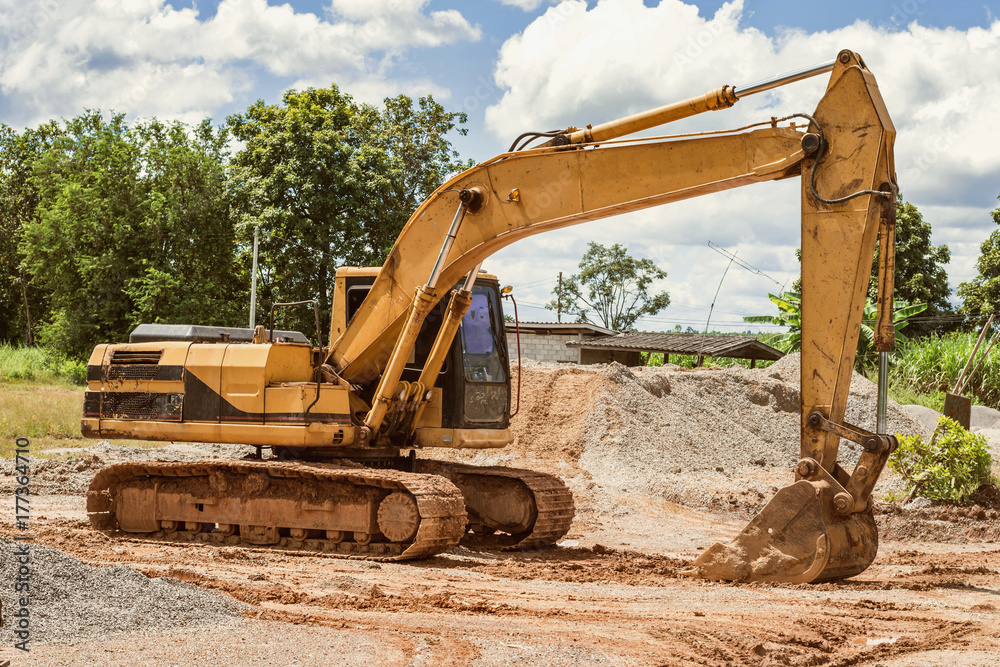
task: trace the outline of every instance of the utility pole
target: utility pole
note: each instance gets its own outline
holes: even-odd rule
[[[561,324],[561,305],[562,283],[562,272],[559,272],[558,277],[557,305],[557,322]]]
[[[254,233],[252,268],[251,294],[249,327],[252,331],[255,327],[256,289],[257,275],[258,248],[259,226],[255,226]]]

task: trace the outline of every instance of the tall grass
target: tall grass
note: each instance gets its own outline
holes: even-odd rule
[[[84,388],[76,385],[85,383],[86,362],[68,360],[46,350],[37,348],[15,348],[0,344],[0,458],[13,458],[18,437],[29,438],[31,456],[47,456],[47,449],[87,447],[96,441],[82,437],[80,429],[84,397]],[[162,444],[120,439],[116,444],[145,447],[154,447]]]
[[[894,382],[908,386],[914,391],[923,394],[951,392],[974,347],[978,333],[954,333],[945,335],[911,340],[898,346],[894,354],[892,375]],[[962,394],[973,397],[981,404],[992,406],[1000,405],[1000,351],[995,347],[967,382]],[[977,360],[981,358],[988,342],[984,342],[977,354]]]
[[[0,382],[9,383],[13,381],[52,383],[66,383],[78,385],[85,385],[86,371],[86,361],[70,359],[44,348],[32,347],[15,347],[3,342],[0,346]]]
[[[19,437],[27,437],[80,438],[80,423],[83,405],[83,391],[78,389],[44,386],[16,385],[2,385],[0,389],[0,440],[10,440]]]

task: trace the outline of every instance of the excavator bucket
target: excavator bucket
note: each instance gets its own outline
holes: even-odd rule
[[[717,543],[704,552],[683,575],[717,580],[804,583],[843,578],[862,572],[871,564],[877,553],[877,531],[871,509],[845,516],[838,515],[834,508],[835,489],[827,480],[813,481],[801,480],[780,490],[734,540],[728,544]]]

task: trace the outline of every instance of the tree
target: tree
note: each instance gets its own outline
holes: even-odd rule
[[[20,341],[29,346],[34,344],[36,323],[47,311],[47,293],[31,283],[20,247],[24,225],[35,218],[39,195],[30,178],[35,160],[48,149],[60,131],[57,123],[49,122],[36,129],[26,129],[20,134],[0,123],[0,309],[5,315],[0,321],[0,341],[9,342]]]
[[[649,289],[653,281],[665,278],[667,274],[648,259],[635,260],[622,245],[616,244],[609,248],[591,241],[579,264],[580,272],[562,281],[561,288],[557,286],[553,291],[559,300],[548,303],[545,307],[550,310],[557,310],[559,302],[566,313],[577,316],[577,322],[592,322],[591,310],[604,327],[617,331],[628,331],[641,316],[657,314],[669,305],[670,301],[667,291],[650,296]]]
[[[227,120],[234,137],[246,145],[231,161],[230,184],[242,234],[248,238],[253,226],[261,226],[260,250],[262,270],[260,301],[263,311],[276,301],[319,300],[323,320],[329,322],[334,273],[338,265],[381,265],[413,210],[453,172],[469,165],[457,161],[446,135],[467,120],[464,114],[447,111],[429,96],[419,100],[417,110],[406,95],[385,100],[385,110],[358,104],[334,85],[325,89],[287,90],[280,105],[269,105],[260,100]],[[312,316],[304,311],[286,314],[285,325],[311,332]]]
[[[948,300],[950,290],[945,266],[950,260],[950,251],[947,245],[931,245],[931,227],[916,207],[899,196],[897,202],[894,290],[894,300],[915,304],[927,304],[926,312],[918,319],[910,322],[908,330],[911,336],[921,337],[934,333],[942,333],[955,327],[955,321],[947,321],[947,316],[955,314]],[[877,303],[878,253],[876,252],[872,270],[868,299]]]
[[[240,275],[235,252],[235,230],[227,193],[225,163],[228,150],[228,133],[224,128],[216,131],[208,119],[192,128],[179,123],[167,125],[155,119],[134,127],[132,137],[139,148],[142,167],[143,235],[151,251],[140,260],[141,273],[126,282],[126,292],[133,304],[129,317],[132,322],[162,322],[237,325],[247,321],[247,281]]]
[[[994,230],[980,246],[981,253],[976,265],[978,273],[973,280],[960,284],[956,293],[964,300],[959,310],[968,320],[985,320],[990,315],[1000,312],[1000,230]],[[1000,225],[1000,207],[992,212],[993,221]]]
[[[31,180],[39,195],[36,217],[25,225],[20,247],[35,284],[50,292],[50,311],[40,329],[41,341],[66,354],[79,357],[88,354],[97,342],[123,341],[139,321],[233,324],[234,297],[233,227],[226,201],[221,157],[226,141],[225,134],[215,134],[207,121],[191,132],[182,124],[165,125],[154,119],[130,129],[121,114],[105,120],[100,112],[90,111],[69,121],[48,151],[35,161]]]

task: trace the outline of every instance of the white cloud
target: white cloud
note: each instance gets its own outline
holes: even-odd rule
[[[478,39],[482,32],[455,10],[426,12],[427,0],[332,0],[330,17],[295,11],[289,4],[270,5],[264,0],[222,0],[215,15],[206,18],[193,9],[176,9],[165,0],[38,0],[31,2],[0,0],[0,12],[10,27],[0,35],[0,91],[6,99],[6,122],[30,125],[55,116],[71,116],[88,107],[186,119],[206,116],[251,88],[261,71],[279,77],[327,85],[335,79],[349,90],[353,82],[384,81],[388,90],[408,89],[406,79],[393,83],[393,61],[406,51]]]
[[[505,5],[519,8],[526,12],[535,11],[543,2],[552,1],[550,0],[499,0],[500,3]]]
[[[972,277],[979,244],[995,227],[989,215],[1000,187],[1000,128],[993,120],[1000,105],[996,74],[1000,69],[1000,21],[966,30],[931,28],[914,23],[896,30],[861,22],[835,30],[812,33],[787,29],[772,37],[742,23],[743,1],[725,3],[714,16],[701,16],[695,6],[668,0],[649,8],[640,0],[600,0],[589,9],[583,0],[563,0],[501,46],[495,70],[496,84],[505,91],[500,101],[486,110],[486,126],[504,143],[522,132],[597,123],[699,94],[723,84],[745,85],[766,77],[832,59],[844,47],[860,53],[876,77],[896,128],[896,167],[903,196],[918,206],[934,227],[934,243],[950,243],[953,257],[949,270],[953,286]],[[629,238],[644,238],[647,247],[670,243],[678,245],[681,256],[710,239],[720,244],[762,249],[797,246],[798,199],[794,193],[758,186],[699,199],[690,208],[677,204],[616,220],[613,229],[630,228]],[[733,109],[705,114],[670,126],[670,132],[734,127],[788,113],[814,110],[828,79],[822,76],[740,100]],[[679,294],[688,284],[706,293],[709,276],[675,254],[672,261]],[[615,236],[587,225],[563,238],[578,259],[576,238]],[[793,254],[780,266],[761,265],[767,272],[797,271]],[[676,224],[656,227],[668,215]],[[776,286],[755,286],[758,295]],[[766,300],[759,305],[760,312],[769,312]],[[515,253],[508,249],[501,260]]]

